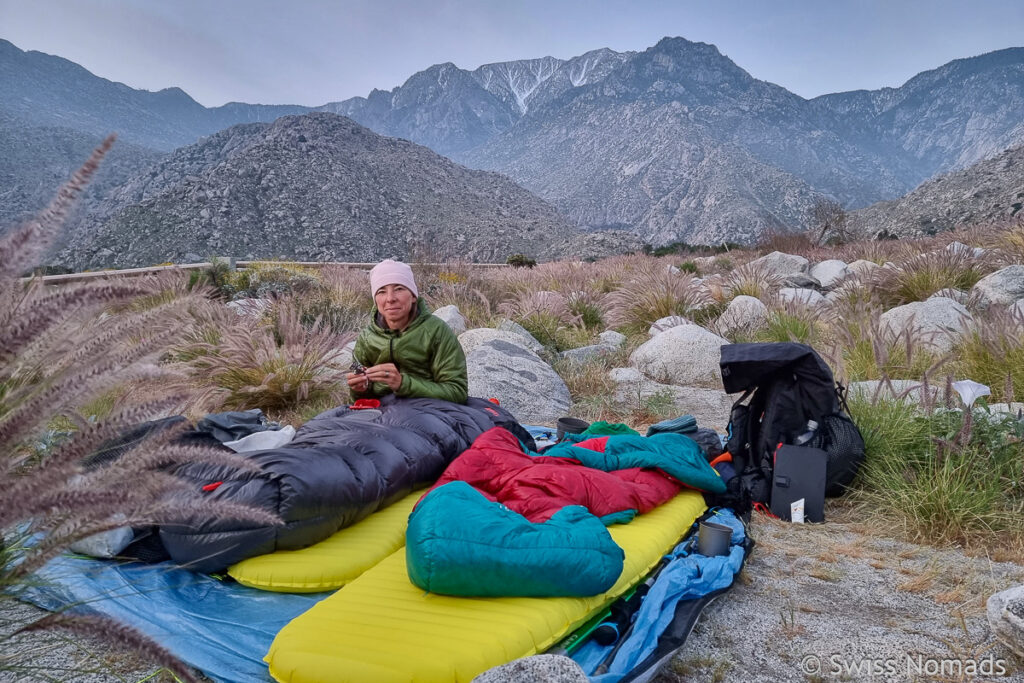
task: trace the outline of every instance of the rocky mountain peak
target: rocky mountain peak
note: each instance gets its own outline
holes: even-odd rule
[[[472,73],[473,77],[488,91],[503,101],[515,107],[520,115],[525,114],[529,107],[530,100],[546,81],[556,75],[564,63],[564,61],[549,56],[541,58],[483,65]]]

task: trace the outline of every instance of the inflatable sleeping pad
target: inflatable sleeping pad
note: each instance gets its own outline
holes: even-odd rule
[[[518,658],[544,652],[641,579],[678,540],[705,509],[703,497],[697,491],[685,491],[667,503],[627,524],[609,527],[613,539],[625,552],[624,570],[610,590],[596,596],[542,598],[520,597],[467,598],[426,593],[409,582],[404,550],[397,551],[341,589],[289,623],[278,634],[265,658],[271,675],[278,681],[299,682],[377,683],[418,681],[426,683],[467,682],[483,671]]]
[[[228,574],[241,584],[262,590],[293,593],[318,592],[340,588],[389,555],[404,546],[408,517],[416,503],[423,494],[422,490],[410,494],[401,500],[338,532],[313,546],[293,551],[280,551],[243,560],[229,568]]]

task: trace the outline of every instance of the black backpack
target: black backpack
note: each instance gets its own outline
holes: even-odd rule
[[[840,495],[852,481],[864,457],[864,442],[857,427],[850,419],[841,388],[837,388],[830,368],[811,347],[798,342],[729,344],[721,347],[721,368],[724,390],[729,393],[745,392],[732,408],[726,449],[731,455],[735,475],[727,479],[727,492],[713,502],[730,507],[743,514],[757,504],[768,504],[771,492],[774,456],[779,444],[793,444],[797,437],[807,432],[809,420],[819,424],[812,439],[804,445],[820,448],[827,453],[826,495]]]

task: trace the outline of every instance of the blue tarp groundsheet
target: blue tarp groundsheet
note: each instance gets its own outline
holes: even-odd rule
[[[36,574],[38,580],[18,596],[50,611],[66,609],[109,616],[148,635],[182,661],[199,670],[215,681],[226,683],[246,683],[272,680],[262,659],[280,628],[329,594],[286,594],[261,591],[175,567],[168,563],[151,564],[123,563],[62,555]]]

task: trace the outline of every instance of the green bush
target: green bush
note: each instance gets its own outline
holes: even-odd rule
[[[509,256],[506,260],[507,264],[517,268],[523,267],[532,268],[536,266],[537,264],[536,260],[528,257],[523,254],[517,253]]]
[[[993,400],[1012,402],[1024,387],[1024,338],[1020,331],[1024,321],[1015,318],[1005,311],[994,310],[975,320],[975,325],[971,332],[963,337],[956,349],[959,358],[955,365],[957,376],[970,378],[991,387]]]
[[[799,310],[795,306],[793,310],[775,310],[769,312],[765,326],[754,333],[754,341],[765,342],[788,342],[792,341],[812,345],[818,341],[821,333],[820,324],[814,311],[806,308]]]
[[[695,262],[691,260],[687,260],[679,264],[679,268],[682,272],[696,275],[699,274],[699,268]]]
[[[518,323],[522,325],[540,343],[546,348],[561,351],[587,345],[592,343],[591,332],[584,328],[565,325],[559,317],[550,313],[538,311],[517,319]]]
[[[863,485],[856,495],[865,508],[896,523],[910,538],[940,544],[973,542],[983,544],[992,542],[998,533],[998,542],[1013,546],[1024,542],[1024,451],[1021,444],[1022,424],[1011,416],[995,417],[976,407],[973,412],[943,409],[932,414],[923,414],[919,407],[898,401],[880,401],[873,404],[865,400],[851,401],[851,413],[865,438],[867,458],[860,476]]]

